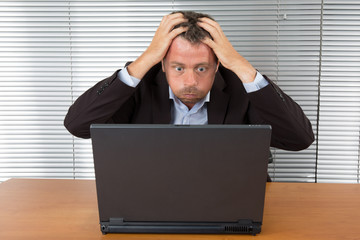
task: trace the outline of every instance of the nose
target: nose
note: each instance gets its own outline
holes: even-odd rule
[[[195,73],[191,71],[192,72],[190,72],[185,76],[184,85],[187,86],[196,86],[198,83],[197,77],[196,77]]]

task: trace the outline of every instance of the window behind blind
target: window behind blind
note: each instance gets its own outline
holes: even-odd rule
[[[63,120],[68,108],[79,95],[97,82],[110,75],[129,61],[135,60],[148,46],[163,16],[175,10],[192,10],[210,14],[219,22],[233,46],[263,74],[268,76],[296,101],[300,104],[311,121],[318,140],[308,149],[300,152],[290,152],[273,149],[274,163],[269,165],[269,172],[274,181],[339,182],[359,182],[360,71],[360,41],[359,32],[360,4],[355,1],[331,1],[327,0],[285,1],[274,0],[262,1],[118,1],[0,1],[0,180],[12,177],[59,178],[93,178],[94,174],[90,141],[72,137],[63,127]]]

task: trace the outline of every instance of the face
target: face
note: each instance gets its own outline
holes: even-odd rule
[[[213,50],[205,44],[201,43],[197,44],[192,44],[181,37],[177,37],[173,41],[169,49],[167,54],[162,62],[162,66],[167,78],[168,83],[174,94],[190,109],[199,101],[205,97],[212,87],[218,66]]]

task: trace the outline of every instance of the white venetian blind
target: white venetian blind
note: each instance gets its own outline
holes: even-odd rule
[[[74,165],[72,137],[66,132],[62,125],[63,117],[71,101],[71,63],[68,4],[67,2],[37,1],[0,1],[0,180],[11,177],[70,178],[74,176],[73,169]]]
[[[360,123],[359,62],[359,3],[348,1],[295,0],[211,1],[183,1],[169,0],[147,1],[124,1],[120,0],[98,1],[93,0],[55,1],[35,1],[0,1],[0,180],[13,177],[58,178],[94,178],[94,173],[90,140],[79,139],[71,136],[63,126],[63,120],[69,106],[85,90],[123,66],[126,62],[136,59],[148,46],[163,16],[175,10],[192,10],[210,14],[218,21],[236,50],[249,60],[259,71],[274,80],[282,89],[299,103],[313,124],[313,128],[319,139],[307,151],[289,152],[273,149],[274,163],[269,165],[269,172],[274,181],[303,181],[307,182],[324,181],[359,181],[359,127]]]
[[[342,182],[359,183],[359,143],[360,121],[360,5],[358,1],[325,0],[323,8],[322,41],[320,88],[319,136],[318,168],[317,173],[318,182]]]
[[[308,0],[304,1],[290,0],[285,1],[279,1],[278,16],[278,31],[277,52],[276,62],[278,63],[276,76],[277,84],[300,105],[310,120],[315,134],[317,125],[318,96],[320,40],[321,1],[317,0]],[[316,142],[307,149],[299,152],[286,151],[273,149],[274,163],[269,166],[272,171],[270,175],[274,181],[291,181],[314,182],[316,169]]]

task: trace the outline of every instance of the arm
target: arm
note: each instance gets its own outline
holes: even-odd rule
[[[249,99],[250,101],[249,114],[248,113],[250,123],[255,124],[270,124],[272,127],[272,131],[271,146],[274,147],[286,150],[297,151],[308,148],[314,142],[314,135],[311,123],[304,113],[300,106],[290,97],[286,94],[275,84],[271,80],[264,76],[270,84],[260,90],[248,94]]]
[[[174,29],[173,28],[177,25],[183,22],[187,21],[181,13],[176,13],[164,16],[158,28],[150,45],[142,55],[132,63],[128,67],[128,71],[130,75],[138,79],[142,79],[147,72],[156,64],[163,60],[173,39],[177,36],[188,29],[185,27],[181,27]]]
[[[244,83],[249,83],[254,81],[257,72],[255,68],[243,57],[235,50],[223,32],[219,24],[216,22],[208,18],[201,18],[201,22],[198,22],[198,25],[203,28],[210,33],[213,39],[207,38],[203,39],[203,43],[207,44],[214,52],[223,66],[228,69],[235,73],[240,79]]]
[[[135,88],[128,86],[117,78],[119,72],[115,72],[112,76],[101,81],[80,96],[69,109],[64,121],[64,125],[70,133],[78,137],[85,138],[90,138],[90,125],[94,123],[108,123],[112,121],[112,117],[117,111],[125,106],[130,106],[132,103],[132,98],[135,92]],[[125,118],[130,118],[131,112],[126,111],[123,116]]]
[[[271,146],[287,150],[301,150],[307,148],[314,140],[314,136],[310,122],[298,104],[294,101],[269,79],[265,77],[269,85],[263,86],[260,90],[249,92],[247,88],[250,105],[248,112],[249,122],[252,124],[268,124],[272,126],[272,135]],[[224,67],[235,73],[245,86],[254,82],[256,74],[256,69],[244,58],[236,51],[226,37],[218,23],[208,18],[202,18],[198,24],[203,28],[209,32],[213,39],[205,38],[202,42],[211,47]]]
[[[118,71],[110,77],[100,82],[80,96],[69,109],[64,121],[65,126],[69,132],[78,137],[86,138],[90,138],[90,125],[94,123],[112,123],[114,114],[120,112],[121,117],[118,113],[116,117],[117,122],[129,122],[131,117],[132,111],[135,105],[134,95],[136,90],[135,86],[129,86],[118,78]],[[188,28],[182,27],[172,29],[180,23],[186,21],[181,13],[177,13],[164,16],[158,28],[150,45],[142,55],[127,67],[128,73],[132,76],[138,79],[143,79],[146,74],[148,74],[151,68],[162,60],[166,53],[173,39]],[[151,72],[148,77],[151,78]]]

